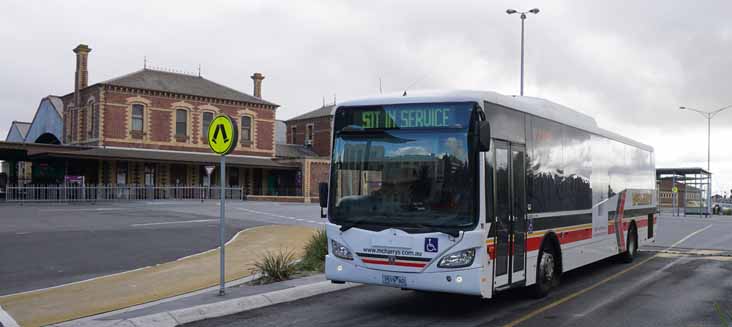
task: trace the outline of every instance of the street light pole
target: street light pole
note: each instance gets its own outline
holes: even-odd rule
[[[522,13],[521,16],[521,59],[520,66],[521,64],[520,75],[520,96],[524,96],[524,48],[525,22],[526,15]]]
[[[711,185],[711,170],[710,166],[711,150],[711,122],[712,118],[721,112],[727,109],[732,108],[732,105],[723,107],[714,111],[709,112],[683,106],[679,107],[679,109],[684,110],[688,110],[693,111],[698,113],[704,117],[708,120],[708,161],[707,172],[710,174],[708,178],[708,185],[707,204],[706,212],[707,216],[711,207],[711,198],[712,194]]]
[[[525,41],[524,43],[525,28],[525,24],[526,14],[528,13],[539,14],[539,8],[534,8],[527,12],[519,12],[513,9],[506,10],[506,13],[510,15],[516,13],[520,13],[521,25],[521,46],[520,79],[520,95],[523,96],[524,94],[524,49]]]

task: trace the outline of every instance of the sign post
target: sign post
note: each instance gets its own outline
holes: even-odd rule
[[[220,279],[219,296],[225,295],[225,196],[226,198],[225,189],[226,155],[230,153],[235,149],[238,142],[238,128],[235,120],[226,115],[218,115],[211,123],[208,130],[208,140],[209,146],[213,152],[221,155],[220,162],[220,219],[219,223],[220,255]],[[209,171],[207,166],[207,172]]]

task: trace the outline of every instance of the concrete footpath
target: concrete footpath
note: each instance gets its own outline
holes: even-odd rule
[[[219,253],[217,249],[162,264],[50,288],[15,294],[0,297],[0,307],[21,326],[40,326],[73,320],[160,300],[208,288],[217,285],[219,280]],[[316,229],[300,226],[273,225],[251,228],[240,232],[226,244],[226,281],[240,280],[250,275],[255,261],[268,251],[287,249],[294,251],[298,256],[302,254],[304,246]]]
[[[236,281],[227,286],[226,295],[218,297],[218,288],[214,287],[171,298],[132,307],[116,311],[53,325],[55,327],[102,327],[121,326],[171,327],[203,320],[225,316],[276,304],[294,301],[321,294],[350,288],[357,285],[350,283],[339,285],[326,281],[323,274],[316,275],[272,284],[252,286],[243,284],[254,278],[253,276]]]

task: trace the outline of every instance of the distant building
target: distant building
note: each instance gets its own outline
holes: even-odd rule
[[[670,208],[674,207],[679,208],[686,214],[701,214],[708,211],[706,197],[709,192],[711,173],[701,168],[656,168],[656,178],[659,208]]]
[[[76,55],[76,67],[73,92],[60,96],[48,96],[41,101],[32,123],[13,122],[6,138],[6,143],[0,146],[0,160],[9,161],[10,183],[20,183],[22,174],[11,166],[21,162],[32,163],[32,181],[22,181],[37,184],[62,184],[67,176],[83,176],[86,184],[147,185],[215,185],[220,183],[217,172],[207,177],[205,166],[217,163],[219,159],[209,151],[206,134],[209,124],[216,115],[225,114],[235,118],[239,128],[239,144],[227,161],[227,179],[223,184],[243,188],[248,195],[275,196],[301,196],[309,194],[311,163],[301,156],[277,158],[275,115],[278,105],[262,98],[262,82],[266,76],[259,73],[252,74],[253,86],[251,95],[199,76],[146,68],[105,81],[89,85],[88,59],[91,49],[82,43],[73,50]],[[40,146],[33,148],[14,145],[18,143],[55,144],[58,147]]]
[[[303,145],[309,147],[320,156],[329,158],[331,153],[332,125],[333,116],[336,105],[325,105],[321,107],[290,119],[286,121],[287,129],[287,143]]]

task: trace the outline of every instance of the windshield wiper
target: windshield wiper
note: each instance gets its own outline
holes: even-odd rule
[[[427,224],[413,224],[409,227],[428,229],[430,231],[439,232],[455,237],[459,237],[460,230],[458,226],[433,225]]]
[[[460,229],[461,226],[436,225],[420,223],[404,222],[395,221],[391,223],[387,223],[371,221],[374,218],[388,218],[385,216],[369,216],[368,218],[358,219],[350,221],[344,222],[341,224],[340,231],[344,232],[359,225],[384,226],[394,228],[411,228],[422,229],[435,232],[440,232],[455,237],[459,237]]]
[[[363,224],[374,225],[385,226],[386,224],[371,221],[371,218],[387,218],[384,216],[370,216],[367,218],[357,219],[345,222],[343,222],[340,228],[340,231],[343,232],[347,231],[347,230],[357,226],[358,225]]]

